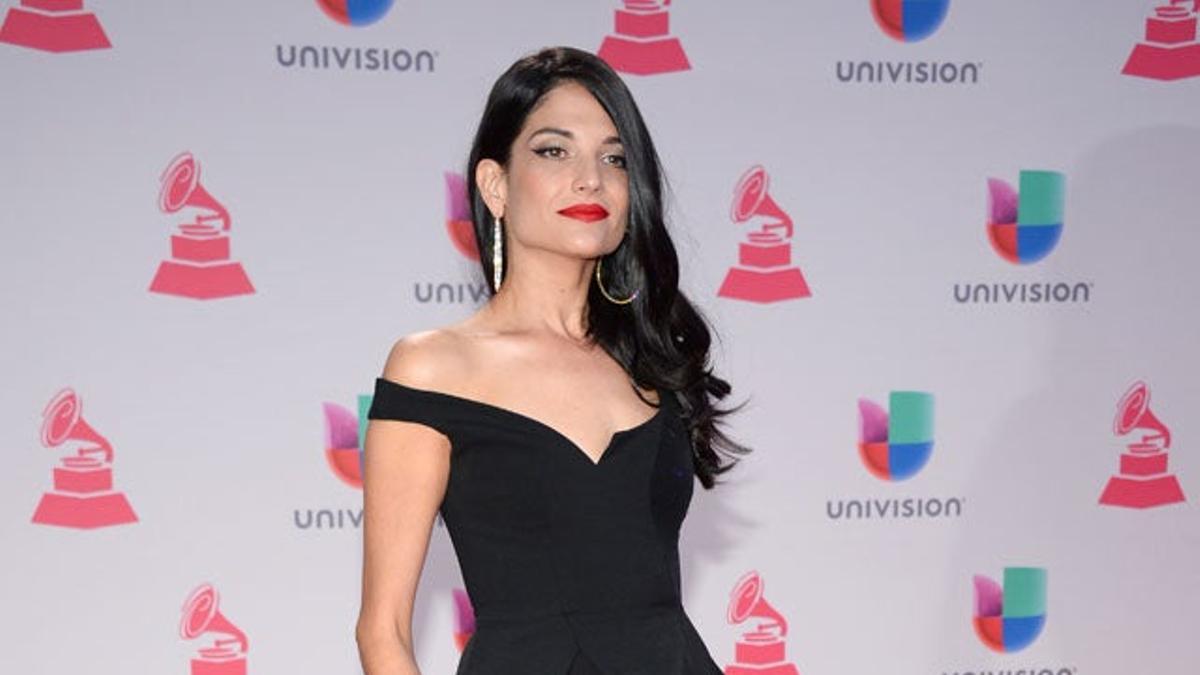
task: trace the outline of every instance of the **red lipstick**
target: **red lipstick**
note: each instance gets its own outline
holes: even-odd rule
[[[598,204],[590,203],[579,204],[557,211],[563,216],[587,222],[592,222],[604,219],[610,214],[605,208]]]

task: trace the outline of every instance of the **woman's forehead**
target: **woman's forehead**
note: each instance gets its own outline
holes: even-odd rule
[[[599,102],[587,89],[575,82],[566,82],[555,87],[546,93],[526,118],[523,135],[531,135],[545,128],[556,129],[569,132],[573,135],[579,134],[598,135],[605,139],[618,136],[614,123]]]

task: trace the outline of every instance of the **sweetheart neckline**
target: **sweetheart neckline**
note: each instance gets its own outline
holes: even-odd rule
[[[666,400],[663,394],[659,393],[659,404],[652,415],[635,425],[615,431],[611,434],[598,459],[594,460],[581,446],[564,433],[547,423],[526,414],[488,402],[451,393],[414,387],[380,377],[377,380],[398,388],[425,395],[460,402],[502,414],[538,428],[570,446],[582,458],[594,467],[599,467],[609,454],[612,447],[620,437],[638,432],[649,427],[662,416]]]

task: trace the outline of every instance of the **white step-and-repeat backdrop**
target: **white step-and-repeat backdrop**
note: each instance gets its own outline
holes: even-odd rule
[[[669,221],[680,250],[686,292],[704,308],[720,336],[714,359],[746,405],[730,432],[756,449],[714,492],[697,490],[683,534],[685,606],[725,673],[840,675],[851,673],[1084,675],[1197,672],[1196,610],[1200,600],[1200,309],[1200,187],[1200,49],[1197,0],[1045,0],[577,1],[334,0],[210,1],[0,0],[0,199],[4,385],[0,390],[0,445],[7,451],[0,501],[3,673],[213,675],[360,672],[352,633],[359,600],[361,499],[358,455],[369,391],[395,338],[464,318],[485,297],[463,203],[462,165],[490,83],[518,56],[551,43],[594,49],[626,75],[661,149],[672,190]],[[414,620],[423,672],[451,673],[472,625],[453,551],[443,527],[435,529]]]

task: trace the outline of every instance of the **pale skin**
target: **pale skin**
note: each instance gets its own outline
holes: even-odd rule
[[[488,209],[505,223],[506,274],[501,288],[478,312],[458,324],[401,338],[391,349],[381,377],[416,388],[444,392],[505,408],[550,425],[578,447],[561,446],[560,452],[581,452],[596,463],[615,432],[639,425],[654,415],[655,408],[640,399],[627,373],[615,360],[585,338],[587,297],[597,259],[619,247],[627,227],[628,191],[623,148],[612,120],[591,94],[577,83],[564,83],[549,91],[528,117],[513,146],[507,167],[489,159],[479,163],[474,178]],[[412,619],[414,600],[434,522],[449,479],[451,447],[449,439],[429,426],[392,420],[372,420],[367,427],[364,451],[364,560],[361,608],[355,632],[365,675],[419,675],[413,648]],[[579,204],[600,204],[609,214],[594,223],[563,216],[559,210]],[[656,391],[640,390],[645,400],[658,401]]]

